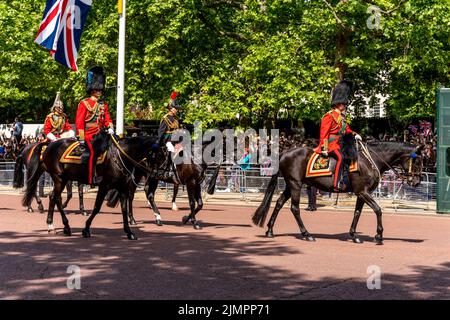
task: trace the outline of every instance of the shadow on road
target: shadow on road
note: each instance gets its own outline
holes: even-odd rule
[[[184,234],[142,230],[135,228],[139,241],[129,241],[119,237],[117,229],[92,228],[92,239],[80,238],[80,229],[74,228],[72,237],[42,235],[38,230],[30,233],[0,232],[0,298],[53,299],[208,299],[376,299],[450,298],[450,262],[435,268],[419,266],[413,267],[414,273],[409,275],[382,274],[382,290],[367,290],[365,279],[325,278],[310,281],[306,274],[310,271],[302,268],[301,261],[308,258],[298,249],[265,239],[246,241],[239,237],[224,239],[188,230]],[[66,286],[68,265],[78,265],[81,269],[81,290],[68,290]],[[273,266],[274,259],[288,259],[295,255],[299,267],[296,273]],[[328,236],[340,238],[341,234]]]

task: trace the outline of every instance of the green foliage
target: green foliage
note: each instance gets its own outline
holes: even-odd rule
[[[142,0],[127,2],[126,88],[126,122],[141,117],[159,119],[163,113],[172,89],[180,92],[179,99],[184,108],[182,117],[189,123],[202,119],[206,128],[227,122],[245,127],[253,125],[272,126],[277,117],[318,120],[329,107],[331,89],[340,77],[352,79],[356,85],[354,104],[357,112],[365,102],[363,97],[373,98],[378,92],[387,95],[388,114],[405,119],[418,115],[434,115],[436,86],[450,86],[449,0],[392,0],[366,1],[354,0],[316,1],[282,0]],[[118,19],[115,0],[94,0],[82,38],[78,61],[79,72],[72,72],[53,61],[48,53],[33,42],[45,5],[45,0],[11,0],[0,4],[0,111],[9,122],[19,112],[30,121],[43,121],[57,91],[61,91],[68,112],[73,118],[79,100],[84,97],[85,70],[96,63],[106,67],[108,74],[106,99],[114,116],[115,110],[117,71]],[[372,3],[383,9],[380,29],[369,29],[366,23],[371,14],[366,11]]]

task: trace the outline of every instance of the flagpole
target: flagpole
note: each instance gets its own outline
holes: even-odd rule
[[[116,129],[116,133],[121,137],[125,136],[124,135],[124,108],[125,70],[125,42],[126,20],[126,0],[118,0],[118,12],[120,17],[119,22],[119,39],[118,62],[117,97]]]

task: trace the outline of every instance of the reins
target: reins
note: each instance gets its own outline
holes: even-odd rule
[[[405,178],[405,174],[403,173],[398,173],[398,171],[390,165],[374,151],[372,150],[367,146],[365,145],[360,141],[362,147],[364,151],[363,154],[367,157],[365,154],[366,151],[369,155],[370,156],[370,154],[368,151],[369,148],[373,154],[375,154],[377,158],[383,162],[394,174],[397,177],[402,179],[403,181]],[[381,179],[381,176],[378,167],[376,167],[379,173]],[[371,156],[369,161],[373,161],[373,158],[372,160]],[[413,162],[410,162],[410,167],[412,163]]]
[[[117,140],[115,139],[114,135],[111,135],[112,141],[119,151],[119,157],[122,163],[122,164],[129,173],[131,174],[123,162],[123,161],[120,156],[120,153],[122,153],[133,165],[133,166],[137,167],[143,171],[147,173],[151,173],[152,171],[152,169],[148,167],[141,164],[130,157],[123,149],[119,144]],[[147,158],[144,158],[144,159],[139,162],[141,162],[145,160]]]
[[[360,143],[362,151],[362,153],[367,159],[371,164],[373,168],[377,171],[380,182],[381,180],[381,173],[375,162],[372,157],[368,149],[368,148],[362,141],[358,140],[358,143]]]

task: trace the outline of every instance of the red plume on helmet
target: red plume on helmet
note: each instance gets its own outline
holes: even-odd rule
[[[167,106],[169,109],[174,108],[179,109],[181,107],[176,100],[177,96],[178,96],[178,92],[174,91],[173,91],[170,97],[170,101]]]

